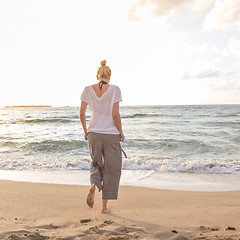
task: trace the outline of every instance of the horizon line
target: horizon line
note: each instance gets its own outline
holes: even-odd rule
[[[146,107],[149,106],[204,106],[209,105],[207,106],[213,105],[211,106],[218,105],[240,105],[240,103],[203,103],[201,104],[126,104],[119,106],[122,107],[140,106]],[[80,106],[72,105],[48,105],[43,104],[39,105],[14,105],[0,106],[0,108],[30,108],[47,107],[51,108],[58,107],[78,107]]]

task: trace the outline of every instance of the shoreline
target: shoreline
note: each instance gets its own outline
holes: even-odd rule
[[[157,172],[150,170],[122,170],[122,174],[120,184],[121,186],[144,187],[153,189],[191,191],[214,192],[240,191],[240,174],[217,174],[209,173],[211,174],[197,173],[171,173]],[[59,171],[28,170],[30,171],[22,170],[0,170],[0,180],[7,180],[23,182],[43,183],[56,184],[89,186],[89,170],[79,170],[67,171],[63,170]]]
[[[93,209],[88,208],[85,201],[88,190],[88,186],[18,182],[12,181],[0,180],[0,238],[6,240],[12,239],[25,240],[23,239],[37,240],[50,239],[54,240],[61,239],[82,240],[93,239],[165,239],[183,240],[190,239],[217,239],[226,240],[230,238],[234,240],[238,240],[240,235],[240,230],[239,213],[240,205],[239,201],[240,195],[240,191],[226,192],[200,192],[152,189],[148,188],[138,187],[121,186],[119,192],[119,199],[116,201],[109,201],[109,206],[111,210],[110,214],[100,214],[101,193],[96,192],[95,201],[95,205]],[[234,227],[236,230],[225,230],[229,227]]]

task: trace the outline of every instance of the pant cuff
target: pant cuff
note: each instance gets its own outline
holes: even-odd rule
[[[116,200],[118,196],[118,193],[114,192],[103,192],[102,195],[102,199],[106,200],[111,199],[112,200]]]

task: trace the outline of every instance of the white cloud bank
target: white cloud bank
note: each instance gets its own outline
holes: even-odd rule
[[[131,21],[135,21],[140,20],[143,13],[144,12],[148,14],[153,18],[163,16],[169,15],[173,15],[178,12],[182,10],[185,10],[189,15],[194,16],[198,16],[208,7],[212,4],[213,4],[215,0],[167,0],[163,1],[155,0],[136,0],[136,1],[132,3],[132,5],[129,10],[128,15],[128,19]]]
[[[130,9],[128,15],[128,19],[131,20],[139,20],[141,17],[141,11],[145,9],[152,17],[161,16],[166,14],[172,11],[176,10],[187,2],[189,0],[170,0],[166,1],[150,0],[137,0],[139,1],[135,1],[135,2]]]
[[[195,79],[216,78],[220,76],[220,71],[216,70],[208,69],[201,71],[195,75],[193,75],[187,72],[185,72],[182,78],[183,79]]]
[[[240,4],[239,0],[216,0],[215,3],[214,7],[207,15],[205,21],[203,25],[203,29],[206,30],[219,29],[223,29],[223,30],[230,27],[240,28]]]

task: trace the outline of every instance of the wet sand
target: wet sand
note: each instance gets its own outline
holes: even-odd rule
[[[240,191],[222,192],[200,192],[184,191],[162,190],[146,188],[130,187],[120,187],[119,198],[117,201],[109,201],[110,214],[100,214],[101,200],[101,193],[96,192],[94,209],[90,209],[86,204],[85,199],[88,191],[88,187],[84,186],[19,182],[0,180],[0,239],[25,240],[42,240],[49,239],[74,240],[81,239],[85,240],[90,239],[118,240],[129,239],[173,239],[177,240],[192,239],[214,239],[235,240],[240,239]]]

